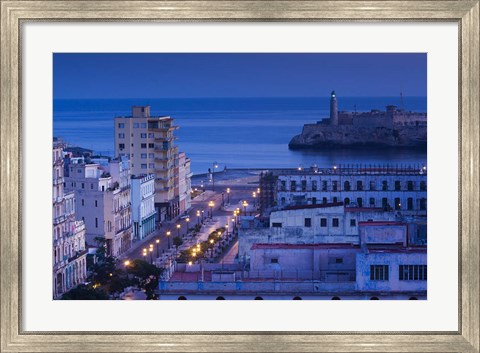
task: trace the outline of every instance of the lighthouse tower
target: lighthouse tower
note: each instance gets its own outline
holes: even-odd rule
[[[334,90],[331,92],[330,107],[330,125],[334,125],[334,126],[338,125],[338,107],[336,95]]]

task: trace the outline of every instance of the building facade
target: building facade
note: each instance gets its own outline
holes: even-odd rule
[[[54,141],[53,150],[53,189],[52,193],[53,209],[53,247],[52,251],[53,261],[53,298],[59,298],[64,293],[85,281],[87,275],[86,270],[86,259],[87,251],[85,241],[85,225],[83,221],[76,220],[75,199],[74,191],[66,193],[64,189],[64,175],[63,144],[59,142]]]
[[[262,177],[270,183],[275,190],[268,199],[261,199],[261,209],[266,211],[286,207],[290,205],[322,204],[342,202],[347,206],[351,205],[355,207],[366,208],[381,208],[398,212],[403,215],[426,216],[427,212],[427,170],[425,166],[378,167],[374,166],[355,167],[345,166],[333,166],[335,167],[321,169],[314,167],[308,169],[286,170],[263,174]],[[260,182],[266,185],[266,181]]]
[[[133,237],[134,241],[142,240],[143,239],[154,232],[156,228],[155,225],[155,207],[154,203],[155,187],[155,175],[153,174],[148,175],[132,176],[131,181],[132,216],[133,230]]]
[[[119,256],[131,247],[132,239],[131,206],[129,165],[128,160],[124,158],[111,161],[107,167],[102,167],[98,164],[70,164],[70,176],[65,179],[67,189],[74,191],[77,195],[76,199],[77,219],[84,221],[87,229],[86,236],[87,243],[92,246],[98,246],[97,238],[105,242],[107,255]]]
[[[179,170],[179,155],[178,148],[174,142],[176,138],[174,132],[178,127],[174,125],[174,119],[168,116],[150,116],[150,106],[133,106],[132,115],[125,117],[115,117],[115,156],[128,156],[131,162],[131,171],[133,175],[155,174],[155,195],[156,221],[160,222],[173,219],[180,214],[180,198],[179,185],[180,181]]]

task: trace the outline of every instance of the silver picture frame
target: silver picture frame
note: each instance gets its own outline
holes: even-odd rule
[[[1,7],[1,120],[0,131],[1,151],[0,197],[1,235],[0,240],[1,288],[1,352],[471,352],[479,352],[480,344],[480,289],[480,170],[480,90],[479,1],[250,1],[1,1]],[[196,332],[33,332],[22,330],[22,236],[22,178],[21,46],[22,24],[41,21],[141,21],[222,21],[271,21],[280,22],[295,21],[388,22],[392,21],[453,22],[459,25],[459,167],[459,286],[459,326],[456,332]]]

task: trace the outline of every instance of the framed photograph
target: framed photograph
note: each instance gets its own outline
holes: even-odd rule
[[[479,2],[400,2],[250,1],[161,2],[1,1],[1,6],[1,351],[86,351],[90,352],[171,351],[239,352],[250,351],[348,352],[443,351],[479,352],[479,137]]]

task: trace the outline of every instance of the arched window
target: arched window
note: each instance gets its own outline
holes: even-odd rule
[[[370,300],[379,300],[379,298],[374,296],[375,297],[371,297]]]
[[[215,299],[218,300],[225,300],[225,299],[223,296],[219,296]]]
[[[345,181],[344,184],[344,189],[345,191],[349,191],[351,190],[350,183],[349,181]]]
[[[188,299],[184,296],[179,296],[177,300],[186,300]]]
[[[255,300],[263,300],[263,298],[259,296],[258,296],[253,299]]]
[[[302,300],[302,298],[298,296],[296,296],[292,299],[295,300]]]
[[[344,205],[347,206],[350,204],[350,199],[349,198],[345,198],[344,201]]]
[[[418,300],[417,297],[410,297],[409,300]]]
[[[341,300],[340,297],[335,296],[334,298],[333,296],[331,300]]]

